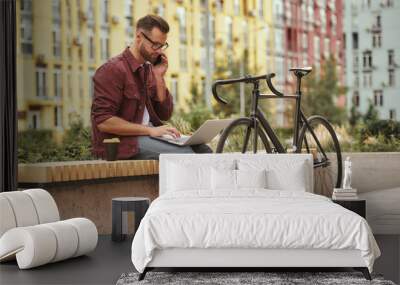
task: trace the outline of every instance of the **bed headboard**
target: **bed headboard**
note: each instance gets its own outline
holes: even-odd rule
[[[306,179],[306,191],[313,193],[313,159],[311,154],[246,154],[226,153],[224,154],[161,154],[159,162],[159,195],[166,193],[168,180],[168,168],[170,163],[174,163],[178,164],[185,163],[189,163],[207,165],[212,165],[222,160],[235,162],[242,158],[248,160],[248,159],[265,160],[271,165],[282,162],[290,164],[304,162]]]

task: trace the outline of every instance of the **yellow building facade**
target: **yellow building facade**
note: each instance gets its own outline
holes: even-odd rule
[[[61,135],[74,118],[81,118],[86,126],[90,125],[90,111],[93,92],[92,76],[97,68],[111,57],[120,53],[132,42],[135,30],[135,22],[141,17],[147,14],[157,14],[166,19],[170,26],[168,38],[169,47],[166,51],[169,61],[169,69],[166,76],[167,85],[174,97],[176,106],[184,108],[192,98],[191,91],[194,85],[202,96],[211,98],[211,90],[206,90],[207,64],[212,76],[218,65],[224,65],[228,71],[233,63],[242,61],[248,68],[258,74],[274,71],[274,40],[272,6],[272,0],[233,0],[227,1],[199,0],[31,0],[17,0],[17,82],[18,124],[19,130],[32,129],[50,129]],[[249,57],[244,59],[245,49]],[[215,103],[212,98],[209,102]]]

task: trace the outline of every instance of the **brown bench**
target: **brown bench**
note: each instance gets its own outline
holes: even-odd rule
[[[43,163],[25,164],[18,164],[18,179],[19,183],[46,183],[63,182],[98,179],[121,177],[153,175],[158,174],[158,161],[154,160],[127,160],[115,161],[93,160],[89,160],[85,161],[50,162]]]

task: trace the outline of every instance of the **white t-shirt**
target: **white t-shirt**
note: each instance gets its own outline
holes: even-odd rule
[[[153,126],[153,125],[150,121],[149,113],[147,108],[145,105],[144,109],[144,113],[143,116],[142,125],[149,126]]]

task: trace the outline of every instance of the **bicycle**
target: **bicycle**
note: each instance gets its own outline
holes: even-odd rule
[[[313,154],[314,166],[314,189],[324,195],[330,196],[334,187],[340,188],[342,176],[342,157],[339,142],[332,126],[327,119],[322,116],[316,115],[306,118],[301,108],[301,82],[302,78],[312,71],[312,67],[290,68],[296,77],[296,91],[294,95],[286,95],[278,91],[272,84],[273,73],[253,77],[247,76],[241,78],[215,81],[212,86],[212,92],[214,97],[219,103],[228,104],[226,100],[220,97],[217,92],[217,87],[223,85],[239,83],[253,84],[250,114],[248,117],[242,117],[234,120],[229,126],[225,128],[221,135],[217,145],[216,153],[241,151],[240,152],[244,153],[248,151],[249,146],[255,154],[259,149],[258,145],[268,153],[288,153],[270,125],[265,116],[258,106],[258,100],[263,99],[285,98],[296,100],[295,107],[292,146],[292,152],[296,153],[300,153],[304,152]],[[259,87],[260,80],[265,80],[270,90],[274,94],[261,94]],[[243,137],[243,142],[237,142]],[[253,132],[252,141],[250,138]]]

